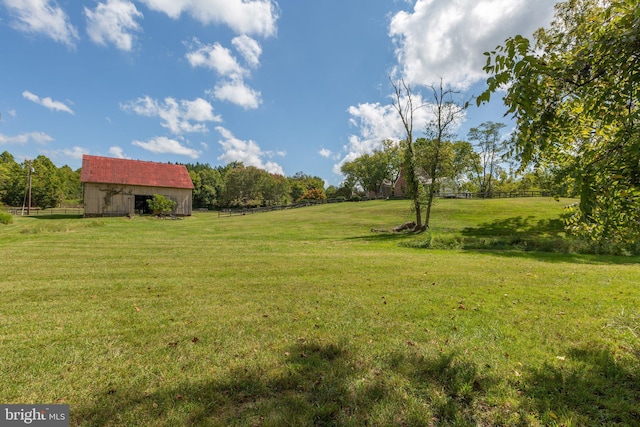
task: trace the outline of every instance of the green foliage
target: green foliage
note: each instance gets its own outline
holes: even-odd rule
[[[0,224],[5,224],[5,225],[13,223],[13,215],[7,212],[0,211]]]
[[[186,165],[194,184],[193,202],[195,207],[220,208],[245,208],[261,206],[272,206],[285,205],[294,200],[298,200],[309,190],[316,188],[323,189],[324,181],[318,177],[313,177],[300,172],[292,177],[287,177],[277,174],[273,174],[253,166],[246,166],[240,162],[233,162],[223,167],[213,168],[207,164]]]
[[[0,173],[4,176],[0,176],[0,193],[3,203],[9,206],[21,206],[25,197],[27,186],[27,176],[28,174],[25,163],[24,167],[16,162],[11,154],[5,151],[0,156]]]
[[[321,177],[308,175],[301,171],[288,178],[292,188],[293,188],[294,184],[300,184],[300,188],[302,188],[305,192],[309,190],[316,189],[324,189],[324,181]]]
[[[188,171],[194,185],[193,196],[193,208],[204,208],[213,209],[217,204],[219,195],[222,191],[223,183],[221,173],[219,169],[215,169],[207,164],[196,163],[195,165],[189,164],[185,165]]]
[[[471,128],[468,134],[468,138],[476,143],[478,157],[478,161],[475,165],[474,177],[480,193],[491,194],[493,190],[493,180],[500,171],[500,163],[507,147],[505,142],[501,140],[500,131],[507,126],[503,123],[485,122],[477,127]]]
[[[164,214],[169,213],[173,211],[177,203],[174,201],[164,196],[155,193],[152,199],[147,199],[147,203],[151,211],[155,214]]]
[[[262,175],[259,184],[263,199],[263,205],[268,206],[275,206],[288,204],[291,199],[290,193],[291,189],[290,182],[287,178],[281,175],[267,173]]]
[[[304,194],[302,196],[298,201],[308,200],[320,202],[325,202],[327,199],[326,195],[323,189],[319,188],[316,188],[309,190]]]
[[[74,171],[68,166],[57,167],[45,156],[41,155],[30,161],[26,161],[19,165],[15,160],[12,155],[5,151],[0,156],[0,201],[10,206],[21,206],[25,200],[27,193],[29,171],[31,168],[32,206],[44,209],[60,205],[66,200],[78,200],[82,198],[82,187],[80,181],[80,170]]]
[[[80,169],[73,171],[69,166],[65,165],[57,169],[57,173],[62,193],[62,199],[60,203],[65,202],[82,200],[83,194],[82,185],[80,181],[80,175],[81,171]]]
[[[456,141],[452,143],[453,158],[451,173],[449,177],[454,183],[457,191],[472,191],[477,192],[472,179],[473,173],[478,167],[480,163],[480,155],[474,151],[472,144],[466,141]]]
[[[468,103],[463,104],[455,99],[456,93],[451,87],[445,87],[442,78],[438,87],[430,86],[432,102],[431,106],[433,118],[425,124],[426,150],[428,154],[418,166],[423,168],[430,180],[425,186],[427,190],[426,201],[425,226],[429,228],[433,202],[436,194],[439,190],[440,180],[448,175],[452,175],[453,167],[451,163],[453,159],[453,150],[449,141],[455,138],[454,129],[467,107]]]
[[[335,197],[336,193],[338,190],[338,188],[332,185],[329,185],[325,190],[326,197],[330,199]]]
[[[44,209],[57,206],[64,200],[65,194],[64,185],[57,168],[50,159],[45,156],[39,155],[30,163],[34,170],[32,177],[32,206],[37,206]]]
[[[384,183],[390,181],[390,159],[384,151],[380,150],[374,150],[372,154],[364,154],[349,162],[345,162],[341,167],[341,172],[345,175],[356,181],[359,185],[367,194],[378,195],[382,193],[382,187]]]
[[[487,54],[488,90],[478,97],[478,104],[488,101],[492,93],[502,89],[506,90],[505,102],[517,125],[514,153],[525,165],[532,164],[556,171],[568,182],[574,182],[580,201],[567,224],[569,232],[609,245],[631,245],[640,239],[640,125],[639,115],[640,65],[639,46],[640,4],[636,1],[571,0],[557,4],[555,19],[550,27],[536,31],[534,47],[525,37],[517,36],[506,40],[504,45]]]
[[[382,142],[382,149],[375,149],[371,154],[366,153],[342,165],[341,170],[347,181],[357,184],[362,191],[371,196],[381,196],[383,193],[383,187],[385,184],[393,187],[400,175],[402,163],[402,153],[404,149],[404,143],[396,143],[390,140],[386,140]]]

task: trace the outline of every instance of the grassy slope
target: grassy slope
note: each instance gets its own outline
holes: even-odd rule
[[[230,218],[201,213],[181,221],[162,221],[149,218],[75,219],[16,218],[14,224],[0,227],[0,403],[70,403],[73,425],[345,425],[506,424],[537,425],[640,424],[638,320],[640,316],[639,259],[510,251],[420,250],[399,245],[422,240],[425,236],[370,232],[371,228],[386,229],[412,218],[406,201],[330,205]],[[514,234],[537,237],[557,235],[562,203],[541,199],[477,201],[439,200],[432,222],[432,236],[490,237]]]

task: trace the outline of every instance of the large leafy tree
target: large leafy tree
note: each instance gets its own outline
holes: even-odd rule
[[[473,145],[467,141],[456,141],[452,143],[453,158],[452,169],[452,177],[456,185],[457,192],[463,190],[470,191],[472,188],[477,191],[472,182],[473,174],[479,168],[481,163],[479,154],[473,149]]]
[[[317,176],[312,176],[300,171],[288,178],[290,189],[291,200],[295,202],[299,200],[309,191],[316,189],[322,189],[324,192],[324,180]]]
[[[263,199],[261,191],[260,182],[261,176],[268,172],[252,166],[246,167],[240,163],[226,173],[224,179],[224,190],[220,198],[221,206],[246,207],[257,206],[261,204]]]
[[[196,163],[195,165],[189,164],[185,164],[194,185],[193,196],[193,204],[195,208],[214,208],[218,201],[219,194],[222,193],[223,183],[220,170],[212,168],[209,164]]]
[[[62,181],[57,168],[50,159],[43,155],[38,155],[30,164],[34,170],[32,177],[32,206],[37,206],[44,209],[54,207],[60,204],[65,199],[65,193]]]
[[[499,170],[499,166],[506,144],[502,142],[500,132],[506,125],[502,123],[497,123],[489,121],[483,123],[477,127],[471,128],[468,134],[469,140],[474,141],[480,161],[476,164],[475,177],[479,190],[485,197],[490,196],[493,190],[493,178]]]
[[[367,194],[377,195],[381,193],[383,184],[388,180],[389,176],[390,164],[389,159],[385,152],[381,150],[374,150],[373,154],[364,154],[349,162],[345,162],[341,167],[341,171],[345,176],[352,177]]]
[[[436,141],[419,138],[415,142],[415,152],[420,174],[426,180],[425,185],[436,193],[440,193],[444,190],[457,192],[461,190],[471,174],[479,163],[479,156],[474,152],[471,143],[464,141],[442,141],[438,145]],[[437,164],[433,164],[437,159]]]
[[[63,194],[64,201],[73,201],[76,203],[81,200],[83,196],[82,189],[82,185],[80,179],[81,169],[73,170],[67,165],[64,165],[57,170],[59,180]]]
[[[570,232],[592,238],[602,243],[631,244],[640,240],[640,135],[639,131],[640,43],[640,3],[636,0],[570,0],[557,4],[555,18],[549,28],[541,29],[534,34],[534,43],[521,36],[509,38],[493,52],[487,53],[488,90],[478,97],[478,103],[487,102],[494,91],[505,90],[504,100],[517,125],[514,148],[523,165],[533,164],[560,171],[574,179],[581,200],[567,224]]]
[[[288,179],[284,175],[273,174],[265,172],[261,177],[259,183],[264,200],[264,205],[280,205],[287,204],[290,200],[290,184]]]
[[[11,204],[8,200],[7,195],[10,188],[11,183],[12,179],[12,174],[14,170],[19,169],[19,165],[15,161],[14,157],[6,151],[0,153],[0,203],[4,203]]]

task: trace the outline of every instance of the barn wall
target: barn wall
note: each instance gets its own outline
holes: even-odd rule
[[[177,202],[176,207],[173,213],[177,215],[186,215],[188,216],[192,214],[192,190],[172,188],[120,185],[109,184],[89,183],[84,182],[84,208],[85,216],[124,216],[130,214],[135,214],[135,196],[147,196],[150,198],[155,194],[161,195]]]

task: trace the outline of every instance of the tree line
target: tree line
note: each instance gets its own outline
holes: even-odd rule
[[[421,137],[414,140],[411,153],[419,183],[422,203],[425,203],[427,187],[431,187],[436,195],[467,193],[474,193],[490,199],[494,193],[525,191],[541,191],[560,196],[574,196],[574,187],[567,182],[558,182],[552,170],[541,168],[532,168],[521,170],[509,160],[507,155],[512,145],[511,139],[501,137],[500,130],[507,126],[502,123],[486,122],[471,129],[466,138],[470,141],[445,139],[438,144],[432,139]],[[346,179],[341,186],[351,187],[353,192],[371,196],[381,196],[395,187],[408,168],[409,156],[407,141],[403,140],[398,143],[388,140],[382,142],[382,147],[343,164],[341,170]],[[408,183],[401,190],[409,197]]]
[[[68,166],[57,167],[50,159],[43,155],[39,155],[35,159],[18,163],[9,152],[5,151],[0,154],[0,203],[9,206],[24,206],[27,202],[27,192],[29,177],[31,175],[31,206],[46,208],[59,206],[65,203],[72,205],[80,204],[82,199],[82,186],[80,180],[80,169],[74,171]]]
[[[193,208],[204,209],[244,208],[262,206],[285,205],[305,200],[325,201],[324,179],[299,172],[290,177],[270,173],[252,166],[246,166],[242,163],[236,162],[223,166],[212,167],[208,163],[185,164],[194,185],[193,196]],[[27,204],[27,191],[29,178],[31,174],[31,206],[39,207],[43,209],[61,206],[80,206],[83,202],[83,189],[80,181],[81,169],[73,170],[68,166],[57,167],[50,159],[43,155],[20,163],[9,152],[5,151],[0,154],[0,204],[17,207]]]
[[[248,208],[262,206],[275,206],[286,205],[306,200],[325,201],[327,197],[324,190],[324,179],[299,172],[289,177],[268,172],[253,166],[246,166],[240,162],[233,162],[224,166],[211,167],[208,163],[185,164],[194,185],[193,196],[193,208],[223,209],[230,208]]]
[[[381,148],[343,164],[341,169],[346,179],[338,186],[326,186],[322,178],[299,172],[289,177],[270,173],[258,168],[238,162],[213,167],[205,163],[185,164],[194,185],[192,206],[196,209],[220,209],[286,205],[306,200],[323,202],[328,199],[343,200],[356,200],[366,197],[380,197],[384,195],[384,187],[392,188],[400,177],[406,157],[406,141],[384,140]],[[438,191],[455,193],[462,192],[484,192],[489,198],[492,192],[510,192],[522,190],[551,190],[553,177],[548,173],[533,171],[519,175],[498,161],[506,146],[498,137],[498,132],[504,125],[488,122],[470,132],[470,138],[476,145],[466,141],[445,141],[441,150],[441,160],[437,170]],[[29,173],[31,167],[31,205],[43,208],[82,205],[83,191],[80,179],[81,169],[73,170],[67,165],[58,167],[44,155],[19,163],[8,151],[0,153],[0,204],[17,207],[26,204]],[[429,179],[430,144],[424,137],[415,141],[416,156],[423,181]]]

